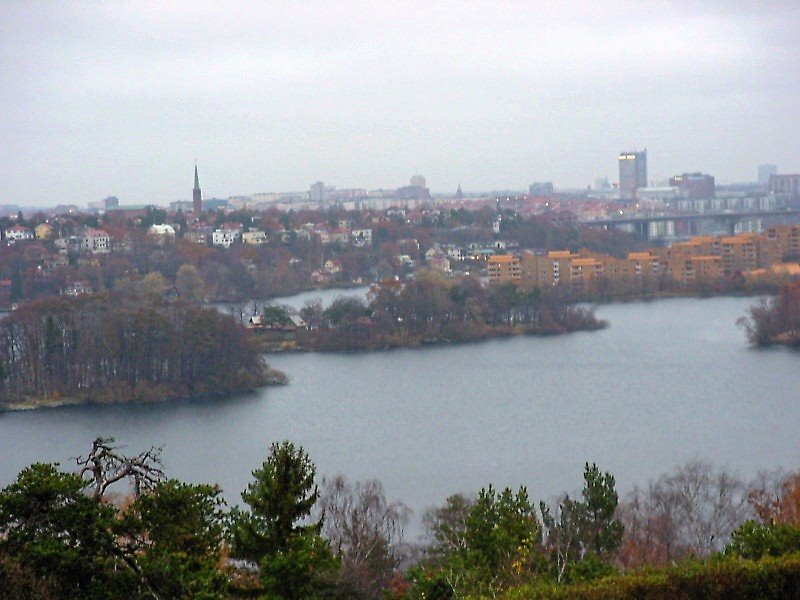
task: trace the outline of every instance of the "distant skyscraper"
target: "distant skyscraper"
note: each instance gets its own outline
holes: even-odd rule
[[[771,174],[772,175],[777,175],[777,166],[773,164],[766,164],[758,166],[758,182],[761,187],[765,189],[768,187]]]
[[[647,187],[647,155],[645,150],[639,151],[621,152],[618,157],[619,167],[619,192],[620,200],[634,200],[636,197],[636,190],[639,188]]]
[[[202,196],[200,187],[197,166],[195,163],[194,179],[193,198],[192,209],[193,207],[193,212],[198,214],[202,212]]]
[[[554,193],[554,187],[553,183],[548,181],[544,182],[541,181],[532,183],[529,187],[529,196],[545,196],[550,195]]]
[[[410,185],[414,187],[426,188],[426,180],[421,174],[417,174],[412,176],[410,180]]]
[[[325,206],[326,194],[325,186],[323,182],[319,181],[310,186],[310,192],[309,197],[310,201],[318,203],[320,209],[323,210]]]

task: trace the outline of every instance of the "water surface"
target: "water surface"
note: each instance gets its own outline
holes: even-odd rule
[[[459,346],[373,353],[272,355],[269,362],[290,375],[292,384],[229,400],[142,405],[84,406],[0,414],[0,485],[7,485],[21,468],[35,461],[71,462],[69,458],[87,452],[95,436],[113,436],[133,453],[160,444],[168,474],[188,481],[221,483],[228,499],[234,503],[273,441],[289,439],[307,448],[322,477],[342,473],[352,480],[381,479],[391,499],[402,499],[419,514],[425,507],[441,504],[450,493],[477,491],[482,485],[527,485],[534,500],[580,489],[583,464],[588,460],[613,473],[622,492],[691,458],[700,458],[750,477],[760,469],[800,467],[800,368],[800,354],[783,349],[751,350],[735,322],[754,300],[738,298],[682,299],[601,306],[597,315],[611,322],[609,329],[552,337],[519,337]]]

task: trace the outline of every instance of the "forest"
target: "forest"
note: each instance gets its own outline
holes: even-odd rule
[[[54,297],[26,304],[0,322],[0,406],[77,401],[98,402],[165,399],[224,395],[251,390],[267,383],[269,373],[251,333],[214,309],[179,300],[167,300],[155,295],[128,295],[108,293],[75,297]]]
[[[372,290],[367,303],[359,297],[341,297],[324,309],[320,303],[310,303],[299,312],[310,328],[296,335],[300,347],[315,350],[355,350],[418,346],[422,344],[457,343],[518,334],[552,334],[603,328],[605,324],[594,317],[593,309],[576,305],[571,298],[557,290],[523,290],[513,284],[483,286],[475,277],[449,279],[436,271],[420,270],[415,279],[405,282],[386,280]]]
[[[77,457],[71,469],[39,462],[24,469],[13,483],[0,490],[0,596],[7,599],[222,598],[411,600],[461,598],[787,598],[800,594],[800,472],[760,473],[751,483],[699,461],[691,461],[619,498],[613,475],[586,462],[581,492],[537,503],[526,487],[498,490],[490,484],[470,495],[456,494],[422,514],[424,536],[416,542],[405,539],[411,511],[400,501],[388,501],[379,480],[351,483],[342,475],[318,481],[315,464],[303,448],[288,441],[272,444],[241,495],[244,506],[227,507],[218,485],[184,483],[166,476],[158,447],[133,455],[123,454],[113,439],[96,438],[86,455]]]

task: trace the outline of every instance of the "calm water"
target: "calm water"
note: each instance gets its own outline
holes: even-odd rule
[[[97,407],[73,407],[17,413],[0,413],[0,486],[10,483],[21,468],[35,461],[71,462],[69,458],[86,452],[95,436],[113,436],[132,453],[160,444],[168,474],[188,481],[221,483],[228,499],[235,502],[273,441],[289,439],[306,447],[322,476],[342,473],[352,480],[381,479],[390,498],[403,500],[418,513],[455,492],[476,492],[482,485],[527,485],[535,500],[580,488],[583,462],[593,461],[616,475],[619,490],[625,491],[689,459],[698,457],[750,477],[759,469],[800,467],[800,355],[783,349],[757,350],[748,348],[743,332],[734,325],[753,299],[719,298],[706,300],[684,299],[602,306],[597,314],[612,324],[607,330],[556,337],[501,340],[456,347],[345,355],[307,354],[272,356],[270,363],[291,375],[291,385],[227,401]]]

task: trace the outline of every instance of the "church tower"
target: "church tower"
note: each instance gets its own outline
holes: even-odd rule
[[[193,213],[198,214],[202,212],[202,198],[197,168],[197,165],[195,164],[194,178],[193,199]]]

